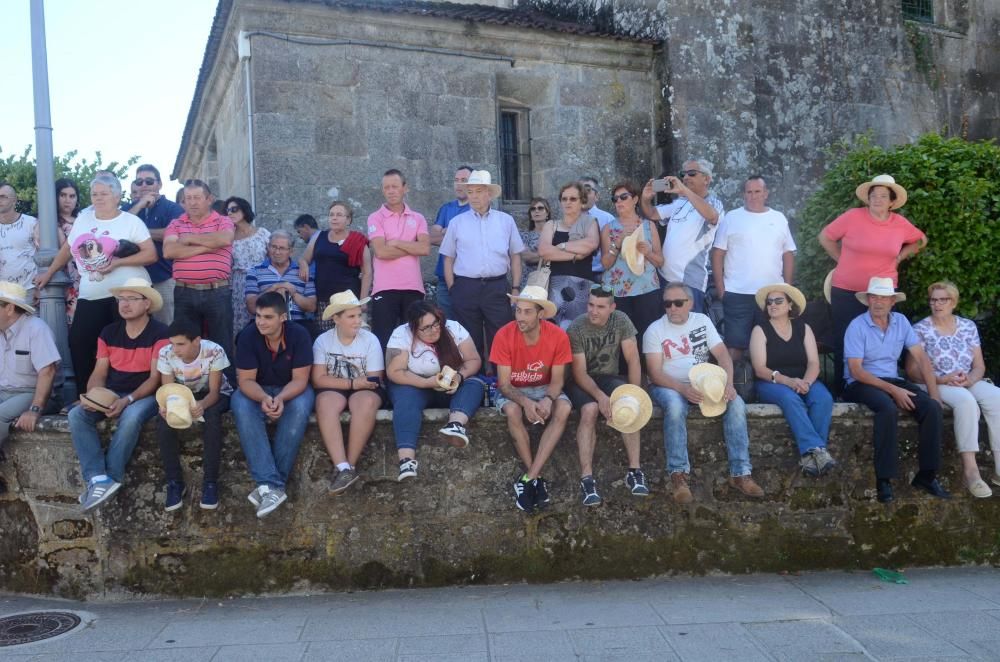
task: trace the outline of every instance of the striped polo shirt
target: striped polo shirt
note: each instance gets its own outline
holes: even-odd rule
[[[174,259],[173,264],[173,278],[177,281],[190,284],[206,284],[229,279],[232,267],[232,249],[231,245],[191,257]],[[199,223],[192,222],[187,213],[171,221],[164,232],[164,239],[173,236],[180,237],[187,234],[202,234],[226,231],[234,231],[234,224],[229,217],[213,212]]]
[[[109,359],[109,368],[105,386],[118,394],[132,392],[151,376],[151,368],[161,349],[169,344],[168,326],[150,317],[146,326],[136,338],[130,338],[126,330],[126,322],[121,320],[108,325],[101,331],[97,345],[97,359]]]

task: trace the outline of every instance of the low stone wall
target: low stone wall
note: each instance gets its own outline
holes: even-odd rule
[[[961,486],[948,418],[943,480],[956,496],[948,502],[917,494],[901,479],[895,503],[885,507],[874,501],[870,414],[852,405],[836,405],[830,448],[841,464],[835,474],[816,480],[801,476],[788,427],[775,406],[748,406],[754,475],[767,492],[765,500],[749,501],[726,487],[727,467],[720,420],[692,414],[688,424],[695,502],[684,507],[673,504],[666,475],[659,414],[642,433],[643,462],[653,494],[647,499],[632,498],[623,485],[626,461],[619,434],[601,425],[595,467],[605,505],[588,509],[579,504],[574,417],[547,470],[553,503],[543,514],[527,516],[514,507],[511,483],[520,470],[502,416],[482,410],[470,425],[472,445],[459,451],[437,438],[446,411],[428,410],[424,426],[418,479],[396,483],[397,463],[389,412],[381,412],[377,430],[359,466],[365,480],[340,497],[326,493],[331,465],[314,424],[307,429],[286,505],[259,521],[245,496],[253,487],[233,427],[227,430],[219,510],[202,512],[197,506],[197,490],[176,513],[163,512],[164,480],[151,424],[143,435],[120,493],[94,515],[81,515],[76,499],[83,486],[64,417],[44,417],[39,432],[15,435],[7,444],[8,461],[0,469],[10,488],[0,501],[0,589],[76,597],[120,592],[201,596],[329,588],[374,587],[638,577],[667,573],[742,572],[995,562],[999,553],[1000,498],[972,500]],[[183,458],[189,486],[200,486],[200,442],[188,433]],[[915,427],[907,420],[902,426],[904,471],[915,472]]]

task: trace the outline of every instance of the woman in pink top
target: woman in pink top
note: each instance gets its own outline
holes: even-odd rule
[[[856,196],[867,206],[848,210],[824,228],[818,238],[821,246],[838,263],[832,275],[830,300],[834,339],[835,361],[838,371],[842,371],[844,334],[851,321],[868,310],[855,296],[856,292],[865,292],[871,277],[890,277],[898,288],[898,265],[921,250],[927,243],[927,236],[905,218],[893,211],[903,206],[907,199],[907,191],[888,175],[880,175],[857,187]],[[842,380],[836,379],[834,386],[835,393],[840,393]]]

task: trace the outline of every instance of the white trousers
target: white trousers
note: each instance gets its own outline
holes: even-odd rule
[[[959,452],[977,452],[979,448],[979,427],[980,413],[985,419],[988,427],[989,441],[994,457],[995,467],[1000,474],[1000,388],[981,379],[970,388],[942,385],[937,386],[942,399],[953,411],[955,438]]]

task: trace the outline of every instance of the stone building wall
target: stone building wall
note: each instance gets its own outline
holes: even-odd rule
[[[971,499],[962,487],[948,418],[942,480],[955,494],[949,502],[916,493],[905,483],[915,470],[916,431],[910,418],[901,421],[901,473],[895,503],[885,506],[874,501],[870,416],[855,405],[837,405],[830,437],[830,450],[841,463],[837,471],[821,479],[803,478],[787,425],[774,405],[749,405],[748,414],[754,475],[768,494],[760,501],[746,500],[725,485],[728,471],[720,419],[705,419],[692,412],[688,425],[695,502],[683,507],[673,503],[665,474],[661,421],[658,413],[641,434],[642,464],[653,494],[645,499],[632,498],[623,484],[627,464],[619,433],[600,425],[594,468],[605,505],[591,509],[580,505],[574,416],[546,468],[553,504],[540,515],[526,515],[515,508],[510,484],[521,471],[503,419],[493,410],[479,412],[469,426],[472,444],[459,451],[443,443],[437,433],[447,414],[442,410],[427,410],[419,450],[419,477],[399,484],[389,412],[384,412],[358,466],[364,480],[339,497],[327,494],[331,465],[314,424],[308,426],[290,484],[288,502],[264,520],[257,520],[246,496],[253,486],[234,429],[226,428],[219,510],[198,510],[201,458],[197,430],[183,434],[182,462],[192,492],[179,512],[163,512],[164,481],[152,424],[141,437],[120,492],[95,514],[80,514],[77,497],[83,486],[64,417],[45,417],[35,434],[16,432],[5,447],[9,458],[0,471],[10,490],[0,498],[0,590],[78,597],[128,593],[198,596],[347,588],[643,577],[667,573],[745,572],[995,563],[999,560],[1000,499]],[[992,463],[988,453],[981,454],[984,472]]]

